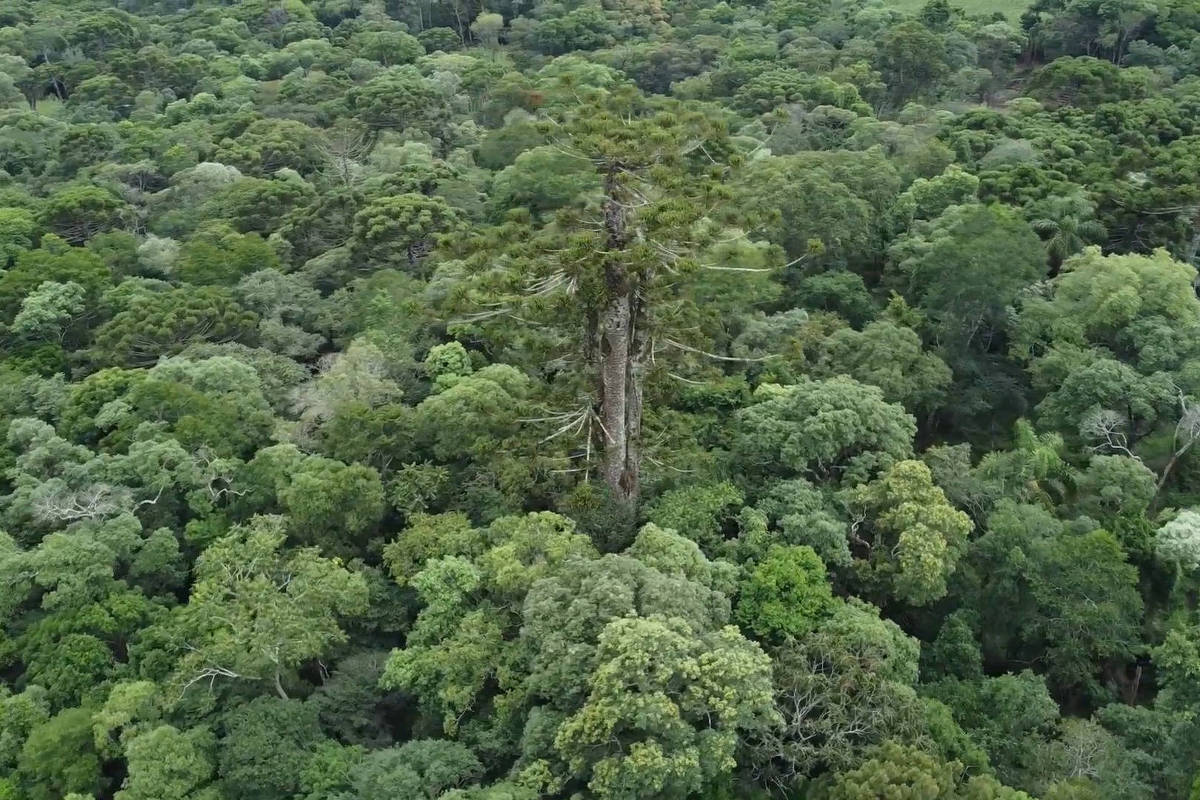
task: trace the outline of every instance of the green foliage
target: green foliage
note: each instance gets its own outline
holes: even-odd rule
[[[517,155],[513,163],[498,172],[493,182],[491,193],[496,209],[526,207],[537,214],[544,214],[569,205],[584,193],[597,191],[596,176],[575,158],[551,146],[533,147]]]
[[[761,650],[728,627],[701,637],[682,620],[644,619],[616,619],[601,630],[596,649],[597,664],[588,682],[589,695],[582,707],[563,722],[554,739],[555,750],[566,760],[571,776],[586,782],[600,798],[631,798],[653,795],[681,797],[700,791],[733,769],[738,734],[768,725],[773,716],[768,659]]]
[[[22,208],[2,208],[0,212],[0,258],[7,267],[20,253],[32,248],[34,235],[37,229],[37,224],[32,213]]]
[[[967,348],[988,331],[999,332],[1005,328],[1007,308],[1013,304],[1021,290],[1045,275],[1045,259],[1039,240],[1029,225],[1013,213],[1002,208],[971,204],[963,206],[949,206],[937,217],[927,222],[919,222],[892,247],[890,255],[895,287],[916,305],[927,313],[952,348]]]
[[[387,657],[387,652],[370,651],[346,657],[338,663],[334,672],[305,702],[317,708],[322,729],[342,741],[367,746],[383,746],[391,743],[390,729],[387,720],[401,702],[397,697],[380,688],[379,683]]]
[[[910,329],[885,320],[869,323],[860,331],[844,328],[834,332],[823,344],[819,371],[831,373],[840,370],[862,383],[879,387],[888,402],[899,403],[912,412],[935,408],[944,398],[952,377],[950,370],[939,357],[922,349],[920,338]]]
[[[767,218],[765,230],[771,241],[784,247],[791,260],[817,255],[849,261],[861,258],[869,251],[878,221],[868,199],[858,195],[855,185],[839,182],[836,172],[813,167],[809,160],[798,156],[784,156],[773,159],[762,159],[751,164],[741,175],[739,203],[751,212]]]
[[[1174,519],[1164,525],[1156,532],[1155,551],[1159,558],[1168,563],[1177,564],[1181,570],[1194,571],[1200,568],[1200,514],[1193,510],[1184,510]]]
[[[439,99],[433,85],[411,66],[391,67],[347,94],[347,103],[359,119],[370,126],[402,128],[425,121],[432,111],[440,107]]]
[[[365,31],[354,36],[350,44],[352,49],[361,57],[380,62],[385,66],[408,63],[414,61],[426,51],[418,38],[400,31]]]
[[[20,254],[13,265],[0,276],[0,305],[7,321],[12,320],[20,310],[25,298],[34,293],[43,282],[51,281],[61,284],[74,284],[83,287],[89,300],[94,300],[96,295],[111,282],[111,274],[102,261],[89,251],[61,246],[61,240],[43,236],[42,248]]]
[[[864,798],[1170,800],[1195,794],[1200,753],[1200,307],[1195,266],[1200,242],[1200,10],[1196,0],[729,0],[725,2],[401,0],[14,0],[0,3],[0,790],[2,800],[392,800],[690,800]]]
[[[943,762],[918,749],[893,742],[882,744],[873,756],[856,769],[838,774],[825,795],[830,800],[865,800],[878,797],[890,797],[899,800],[915,800],[953,797],[957,764]]]
[[[287,167],[304,174],[313,171],[320,160],[320,138],[314,130],[301,122],[290,120],[264,120],[253,121],[236,139],[224,139],[215,155],[217,161],[237,167],[244,173],[254,175],[269,175]]]
[[[1032,776],[1028,771],[1038,749],[1050,734],[1059,714],[1058,708],[1048,692],[1044,679],[1028,671],[1016,674],[960,680],[954,678],[935,682],[923,688],[924,692],[944,703],[951,711],[955,720],[986,753],[989,761],[1002,780],[1019,784],[1028,782]]]
[[[760,639],[767,640],[801,636],[816,627],[834,603],[823,563],[810,547],[777,547],[768,551],[764,559],[758,563],[740,585],[736,616],[741,625]]]
[[[1048,674],[1062,685],[1086,686],[1098,691],[1094,683],[1099,666],[1108,659],[1128,657],[1137,639],[1135,627],[1143,602],[1135,587],[1137,571],[1127,560],[1115,537],[1106,531],[1068,532],[1042,508],[1005,503],[987,521],[987,532],[972,544],[969,560],[978,594],[973,606],[980,616],[985,654],[1020,658],[1017,653],[1053,653],[1054,667]]]
[[[557,576],[534,586],[526,599],[525,614],[527,621],[525,633],[536,653],[531,668],[530,687],[557,704],[571,702],[585,696],[585,682],[593,664],[596,638],[605,625],[617,618],[658,616],[685,621],[696,630],[715,630],[729,621],[729,601],[725,595],[684,574],[664,573],[628,555],[609,555],[597,560],[570,564]],[[585,603],[603,612],[594,613]]]
[[[262,385],[256,372],[250,366],[226,356],[194,361],[183,357],[165,358],[143,374],[123,397],[117,398],[106,421],[117,428],[109,437],[114,443],[145,420],[151,420],[171,431],[182,446],[191,449],[204,449],[219,457],[251,452],[265,443],[273,423],[271,411],[262,392]]]
[[[261,696],[230,710],[223,722],[226,731],[217,754],[218,772],[223,793],[232,798],[282,800],[293,795],[299,789],[302,770],[321,739],[315,712],[300,701]]]
[[[863,762],[867,751],[890,737],[912,737],[921,729],[921,711],[913,686],[916,676],[917,644],[892,623],[879,618],[877,609],[856,601],[836,604],[826,619],[805,635],[787,640],[772,652],[775,701],[782,722],[751,739],[750,761],[768,785],[787,786],[796,776],[850,768]]]
[[[105,785],[100,760],[93,747],[90,712],[84,708],[71,708],[60,712],[34,728],[30,731],[18,758],[16,773],[28,796],[37,800],[49,800],[71,793],[91,795],[102,790]]]
[[[79,284],[72,282],[63,283],[45,281],[23,299],[21,309],[14,318],[9,330],[15,335],[37,340],[62,340],[71,321],[85,310],[85,288]]]
[[[1195,271],[1161,251],[1149,256],[1103,256],[1093,248],[1070,261],[1069,267],[1054,281],[1052,294],[1042,298],[1032,298],[1023,305],[1015,344],[1022,356],[1028,357],[1054,346],[1101,347],[1140,366],[1144,357],[1142,351],[1152,342],[1142,340],[1138,333],[1152,321],[1163,320],[1187,330],[1193,325],[1197,301],[1191,289]],[[1152,361],[1145,365],[1151,369],[1173,366],[1169,360],[1161,366]]]
[[[351,779],[357,797],[367,800],[385,800],[399,796],[436,798],[442,796],[448,790],[477,778],[483,769],[477,758],[463,745],[453,741],[429,739],[409,741],[400,747],[376,751],[367,756],[353,768]]]
[[[1033,630],[1044,638],[1053,667],[1049,671],[1050,675],[1064,684],[1087,684],[1097,664],[1113,658],[1129,658],[1137,640],[1136,621],[1140,615],[1141,601],[1135,587],[1137,572],[1125,559],[1116,538],[1103,530],[1087,534],[1066,537],[1047,544],[1032,590],[1042,614],[1033,621]]]
[[[281,698],[287,696],[281,681],[296,667],[346,639],[338,618],[362,613],[366,605],[366,586],[362,576],[345,569],[338,561],[324,559],[313,548],[280,553],[284,538],[281,518],[259,517],[209,546],[196,560],[196,581],[187,605],[179,608],[178,622],[191,646],[183,651],[173,674],[184,690],[201,681],[211,682],[218,679],[270,681]]]
[[[1102,103],[1125,100],[1142,96],[1149,91],[1150,76],[1143,70],[1122,70],[1106,60],[1083,56],[1058,58],[1038,74],[1027,90],[1030,96],[1048,104],[1077,106],[1083,108],[1092,108]]]
[[[276,267],[279,262],[272,249],[256,234],[239,235],[231,232],[222,233],[218,230],[200,232],[187,241],[179,250],[166,272],[180,280],[199,285],[209,284],[230,285],[249,273]]]
[[[548,577],[564,564],[595,553],[586,537],[575,532],[572,521],[552,513],[499,518],[485,531],[471,531],[462,517],[422,518],[384,552],[395,576],[415,588],[424,606],[402,650],[394,651],[381,681],[383,686],[413,690],[427,707],[443,715],[443,725],[450,733],[491,679],[499,682],[501,689],[513,689],[512,654],[504,646],[504,634],[512,635],[519,623],[519,602],[541,577]]]
[[[359,464],[348,465],[314,455],[303,459],[292,469],[277,493],[279,503],[287,512],[292,535],[301,543],[318,545],[326,553],[352,553],[359,549],[355,546],[373,532],[386,511],[383,486],[376,470]]]
[[[719,484],[688,486],[664,492],[646,511],[648,519],[657,525],[674,530],[699,544],[706,553],[715,554],[725,539],[725,531],[733,520],[737,509],[744,499],[742,492],[729,482]]]
[[[960,610],[946,618],[932,644],[922,651],[922,671],[929,677],[952,677],[966,679],[982,677],[982,655],[973,626],[978,624],[977,617],[964,610]]]
[[[355,215],[353,231],[355,256],[368,262],[362,267],[400,265],[415,268],[423,253],[432,247],[432,238],[457,227],[460,219],[459,212],[440,198],[432,198],[413,193],[378,198],[368,203]]]
[[[205,287],[194,289],[175,289],[159,292],[138,293],[137,301],[115,315],[97,331],[93,357],[99,365],[145,366],[154,363],[160,356],[178,353],[191,344],[202,341],[231,341],[249,337],[256,320],[255,315],[240,308],[226,290]]]
[[[930,93],[949,71],[945,41],[919,22],[911,21],[896,26],[880,39],[878,50],[878,63],[894,99],[900,102],[910,99],[916,94]]]
[[[49,197],[43,207],[39,220],[40,224],[74,245],[82,243],[100,233],[120,226],[128,211],[128,206],[112,192],[99,186],[87,186],[77,185],[62,188]]]
[[[942,174],[932,178],[917,178],[897,199],[892,211],[898,225],[907,227],[917,220],[934,220],[952,206],[967,205],[974,201],[978,193],[980,181],[978,177],[956,165],[952,165]]]
[[[760,556],[775,539],[781,539],[788,544],[811,546],[824,562],[832,566],[847,566],[851,560],[848,542],[848,524],[835,507],[831,497],[803,479],[776,482],[755,507],[765,515],[774,530],[757,532],[743,528],[738,547],[748,557]]]
[[[755,394],[756,403],[737,412],[735,448],[740,461],[751,474],[835,478],[851,485],[910,455],[915,426],[912,418],[899,406],[884,402],[880,389],[843,377],[821,381],[804,380],[793,386],[763,385]]]
[[[16,768],[21,751],[30,733],[39,726],[49,721],[50,710],[45,691],[42,687],[34,685],[16,695],[6,690],[0,710],[3,714],[3,728],[0,734],[0,755],[5,771],[11,774]]]
[[[211,731],[198,727],[183,733],[168,725],[163,725],[131,739],[125,749],[130,771],[122,789],[116,796],[122,800],[137,800],[165,795],[181,798],[200,798],[214,776],[215,764],[212,754],[214,743]]]
[[[879,586],[901,601],[915,605],[925,605],[944,596],[947,591],[947,578],[954,572],[973,525],[965,513],[952,507],[941,489],[934,485],[929,469],[922,462],[907,460],[896,463],[876,481],[846,491],[845,500],[853,515],[866,521],[864,527],[852,537],[855,549],[864,548],[866,554],[855,563],[857,571],[868,587]]]

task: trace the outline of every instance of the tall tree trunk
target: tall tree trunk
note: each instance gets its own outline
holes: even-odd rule
[[[634,427],[630,425],[630,413],[637,405],[630,402],[633,395],[641,395],[635,388],[631,369],[633,338],[630,295],[626,292],[613,298],[603,313],[600,374],[602,398],[601,405],[601,419],[605,441],[603,471],[605,481],[616,497],[628,501],[636,495],[637,470],[635,447],[633,464],[630,460],[631,435],[640,425],[640,413]]]
[[[614,165],[606,174],[605,187],[607,197],[604,210],[608,255],[605,276],[609,300],[600,317],[600,365],[601,421],[604,439],[603,476],[614,497],[628,503],[636,503],[639,489],[639,471],[644,345],[644,338],[639,325],[640,307],[635,286],[623,261],[627,254],[628,237],[626,208],[622,201],[623,191],[618,177],[620,168]]]

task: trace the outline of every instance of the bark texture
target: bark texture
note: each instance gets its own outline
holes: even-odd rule
[[[614,165],[608,171],[605,182],[606,197],[604,212],[607,241],[605,279],[608,302],[602,311],[598,326],[600,359],[599,371],[600,417],[604,442],[602,470],[605,482],[616,498],[628,503],[636,503],[639,491],[640,438],[642,423],[642,395],[644,344],[639,324],[641,311],[636,284],[627,262],[629,238],[627,212],[623,200],[619,165]]]

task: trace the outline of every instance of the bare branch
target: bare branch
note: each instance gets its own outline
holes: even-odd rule
[[[1084,417],[1080,426],[1080,433],[1084,438],[1096,442],[1090,447],[1095,453],[1107,450],[1124,454],[1139,461],[1142,460],[1129,449],[1128,437],[1125,432],[1126,420],[1120,413],[1109,409],[1097,409]]]
[[[707,352],[681,343],[671,339],[665,338],[662,340],[667,344],[678,349],[702,355],[716,360],[732,362],[747,363],[754,363],[766,361],[782,357],[778,354],[771,354],[763,357],[751,358],[724,356]]]

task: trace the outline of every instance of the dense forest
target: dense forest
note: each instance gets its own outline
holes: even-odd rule
[[[0,800],[1031,800],[1197,800],[1200,791],[1200,0],[808,0],[2,0],[0,25]]]

